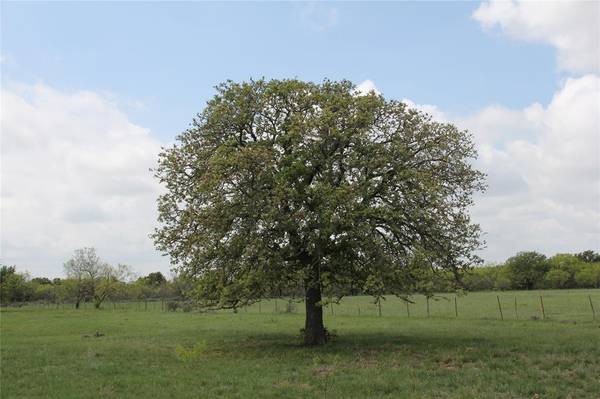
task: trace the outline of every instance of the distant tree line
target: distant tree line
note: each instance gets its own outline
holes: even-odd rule
[[[100,308],[107,301],[120,301],[147,300],[183,297],[188,286],[182,279],[175,277],[169,280],[160,272],[154,272],[142,277],[135,278],[129,266],[120,264],[116,266],[105,263],[98,257],[94,248],[83,248],[75,251],[74,256],[64,264],[66,278],[57,278],[51,279],[44,277],[31,278],[28,273],[16,271],[16,266],[0,265],[0,303],[4,305],[14,303],[27,302],[68,303],[79,309],[81,303],[92,303],[96,308]]]
[[[503,264],[474,268],[464,276],[463,282],[465,289],[472,291],[491,290],[521,290],[544,289],[583,288],[600,288],[600,254],[591,250],[575,254],[557,254],[549,258],[542,254],[535,252],[521,252],[510,258]]]
[[[39,277],[31,278],[28,273],[18,272],[14,266],[0,265],[0,303],[5,304],[24,302],[68,303],[78,308],[82,302],[93,303],[96,308],[100,308],[105,301],[117,301],[152,300],[170,298],[184,298],[193,287],[189,281],[179,277],[169,280],[160,272],[154,272],[142,277],[134,278],[130,268],[125,265],[112,266],[101,261],[93,248],[83,248],[76,251],[73,257],[65,263],[66,278],[53,278]],[[470,291],[497,290],[565,289],[570,288],[600,288],[600,254],[590,250],[575,254],[557,254],[551,257],[535,252],[521,252],[510,258],[503,264],[472,268],[462,276],[462,285],[457,285],[456,280],[446,272],[432,271],[419,288],[419,292],[427,295],[437,292],[448,292],[460,288]],[[362,287],[349,287],[344,290],[326,293],[326,297],[363,294]],[[302,288],[298,286],[297,290],[275,291],[266,294],[271,297],[289,296],[302,297]]]

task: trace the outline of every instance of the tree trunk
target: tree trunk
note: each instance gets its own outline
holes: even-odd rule
[[[96,309],[100,309],[101,305],[107,296],[103,295],[101,296],[95,296],[94,299],[94,306]]]
[[[304,335],[304,345],[321,345],[326,343],[327,339],[325,328],[323,322],[323,310],[320,303],[321,299],[321,290],[318,282],[312,282],[306,285],[306,294],[305,298],[306,312]]]

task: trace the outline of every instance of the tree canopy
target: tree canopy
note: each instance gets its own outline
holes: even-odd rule
[[[326,341],[321,305],[324,295],[342,295],[353,287],[378,297],[384,294],[406,295],[421,289],[436,271],[443,270],[459,277],[461,270],[479,261],[473,251],[481,246],[479,227],[471,222],[468,211],[474,193],[484,189],[484,175],[471,166],[476,154],[471,134],[447,123],[440,123],[400,102],[376,94],[360,95],[350,81],[311,83],[294,80],[260,80],[241,83],[228,81],[216,87],[217,93],[172,147],[162,150],[155,175],[167,190],[159,199],[159,225],[154,234],[156,246],[169,256],[180,273],[195,281],[192,293],[205,306],[235,308],[275,293],[302,287],[306,305],[305,344],[320,344]]]
[[[519,289],[531,289],[535,288],[537,283],[543,279],[544,275],[550,268],[550,264],[545,255],[532,251],[527,252],[520,252],[506,261],[506,268],[513,286]],[[552,279],[559,279],[563,277],[559,272],[555,275],[549,277]]]

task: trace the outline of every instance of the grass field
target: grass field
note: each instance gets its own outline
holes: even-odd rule
[[[160,304],[151,304],[146,312],[139,304],[117,305],[107,304],[104,310],[85,308],[80,310],[30,307],[1,309],[1,398],[208,398],[215,397],[248,398],[351,398],[534,398],[600,398],[600,313],[593,321],[589,300],[590,295],[598,313],[600,306],[600,290],[574,290],[570,291],[542,291],[547,320],[543,320],[538,292],[473,293],[457,299],[458,318],[455,312],[453,294],[430,302],[431,317],[427,317],[425,299],[419,297],[409,306],[410,318],[403,302],[391,297],[382,303],[382,317],[369,297],[346,298],[326,311],[326,325],[338,335],[329,345],[316,348],[301,348],[299,330],[303,324],[302,304],[297,304],[297,313],[284,313],[286,300],[267,301],[254,305],[237,313],[226,312],[206,313],[160,312]],[[504,319],[500,321],[497,294],[500,298]],[[513,309],[517,297],[517,314]]]

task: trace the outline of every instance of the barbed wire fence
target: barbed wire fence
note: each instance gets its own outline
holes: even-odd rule
[[[387,301],[376,300],[363,296],[349,296],[338,302],[330,300],[324,302],[324,317],[352,316],[358,317],[450,318],[463,319],[496,319],[501,321],[518,320],[547,320],[570,321],[600,320],[597,314],[600,304],[600,290],[591,294],[583,293],[570,297],[568,293],[561,295],[530,294],[492,293],[474,298],[469,295],[444,294],[411,297],[408,301],[389,296]],[[80,310],[90,309],[117,312],[181,312],[222,313],[289,314],[304,314],[303,299],[282,297],[263,299],[250,305],[228,310],[209,310],[200,308],[193,302],[183,297],[124,299],[120,298],[108,299],[101,304],[100,309],[96,309],[93,301],[85,301],[80,303],[79,309],[75,309],[75,302],[52,301],[48,300],[2,304],[2,309],[15,309]]]

